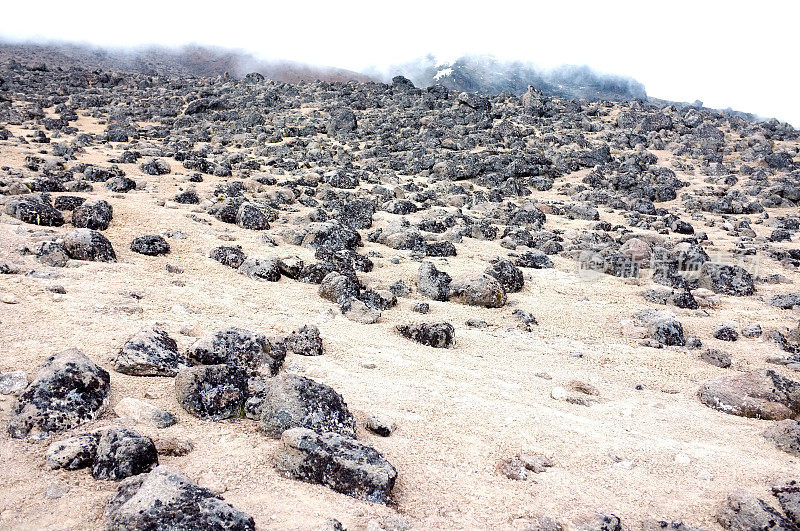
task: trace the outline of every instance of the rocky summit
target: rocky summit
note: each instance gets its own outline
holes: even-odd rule
[[[384,83],[338,71],[329,77],[243,70],[225,54],[139,52],[125,57],[20,45],[0,49],[0,529],[468,529],[589,530],[798,529],[800,427],[800,210],[800,132],[785,123],[692,105],[649,101],[640,84],[575,68],[545,75],[520,64],[499,78],[497,62],[464,59]]]

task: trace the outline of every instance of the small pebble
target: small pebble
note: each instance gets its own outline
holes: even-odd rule
[[[368,417],[364,427],[371,432],[382,437],[388,437],[395,429],[394,423],[390,420],[374,414],[373,414]]]

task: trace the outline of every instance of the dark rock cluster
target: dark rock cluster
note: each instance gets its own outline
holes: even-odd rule
[[[800,332],[795,319],[786,328],[763,330],[758,323],[732,323],[714,313],[719,305],[758,304],[788,320],[800,305],[800,295],[789,291],[763,295],[782,275],[760,276],[751,259],[789,270],[800,268],[800,254],[793,241],[800,227],[800,133],[789,125],[691,105],[648,101],[638,85],[623,79],[604,80],[589,72],[563,71],[540,87],[515,86],[515,93],[473,89],[466,74],[489,66],[462,61],[440,78],[450,82],[419,88],[401,75],[390,83],[312,81],[296,84],[266,80],[262,75],[175,77],[175,70],[112,72],[77,65],[51,67],[14,61],[0,62],[0,157],[13,150],[28,152],[19,168],[0,164],[0,211],[28,241],[0,263],[0,274],[39,277],[74,266],[94,272],[163,264],[181,253],[187,235],[170,227],[126,227],[132,197],[147,196],[150,185],[171,186],[163,200],[146,203],[155,212],[175,212],[219,237],[220,242],[196,247],[207,267],[253,289],[302,288],[344,325],[379,334],[384,328],[424,355],[459,353],[418,347],[458,348],[449,313],[467,312],[465,336],[504,326],[530,340],[544,327],[523,301],[552,279],[644,284],[630,328],[645,347],[689,351],[720,375],[701,384],[695,401],[727,414],[771,422],[763,437],[795,457],[800,451],[800,385],[789,371],[800,370]],[[174,400],[189,414],[209,422],[248,423],[277,444],[273,462],[281,474],[376,503],[391,504],[398,470],[358,436],[391,436],[396,426],[374,415],[360,425],[361,406],[352,409],[332,386],[298,374],[290,360],[326,360],[336,342],[312,323],[284,335],[221,323],[184,348],[160,325],[146,327],[119,346],[110,361],[117,378],[174,378]],[[113,426],[75,433],[50,445],[44,460],[53,469],[89,468],[95,479],[122,480],[105,513],[109,529],[254,529],[253,519],[176,471],[159,465],[156,441],[128,428]],[[33,380],[3,375],[3,386],[19,396],[7,423],[11,438],[49,438],[95,420],[105,412],[111,394],[110,373],[74,348],[48,357]],[[727,529],[797,529],[798,487],[792,482],[773,491],[782,511],[743,492],[733,493],[716,519]],[[776,352],[769,365],[742,372],[734,347],[760,340]],[[554,390],[551,396],[587,408],[600,400],[594,387],[575,384],[576,396]],[[502,465],[505,476],[521,480],[545,465],[518,457]],[[576,89],[559,85],[558,78],[578,75],[593,97],[574,99]],[[620,517],[599,514],[587,529],[622,529]],[[707,331],[684,325],[686,315],[708,317]],[[97,148],[112,153],[106,161],[79,162]],[[405,309],[432,316],[423,323],[402,319]],[[692,529],[681,523],[656,521],[652,529]],[[80,131],[80,116],[103,126],[93,132]],[[384,272],[402,263],[411,276],[402,278]],[[562,529],[545,516],[537,528]],[[165,270],[176,277],[184,270],[169,262]],[[574,312],[584,314],[581,300],[574,300]],[[232,231],[248,234],[237,243]],[[468,257],[468,269],[454,263]]]

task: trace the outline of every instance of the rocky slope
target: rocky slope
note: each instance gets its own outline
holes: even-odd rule
[[[194,45],[172,48],[154,46],[131,49],[109,49],[68,43],[48,44],[24,44],[0,43],[0,62],[21,61],[32,66],[47,65],[52,68],[60,68],[67,70],[77,67],[90,70],[100,69],[133,72],[155,76],[165,75],[178,77],[227,75],[241,77],[252,72],[257,72],[272,80],[293,83],[316,80],[345,82],[351,80],[364,82],[371,80],[369,76],[339,68],[315,66],[289,61],[264,61],[240,50]]]
[[[797,529],[800,438],[800,352],[797,231],[800,226],[799,132],[776,121],[759,123],[701,108],[552,98],[530,87],[523,95],[482,96],[437,85],[419,90],[410,81],[284,84],[248,74],[242,79],[62,66],[18,58],[0,63],[0,416],[0,526],[4,529],[129,529],[133,528],[308,529],[510,528],[515,529]]]

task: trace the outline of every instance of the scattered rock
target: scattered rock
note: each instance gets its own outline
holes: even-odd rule
[[[375,309],[370,307],[362,301],[355,299],[346,299],[342,305],[342,312],[345,317],[351,321],[363,324],[374,324],[381,318],[381,312]]]
[[[154,442],[158,454],[161,455],[175,457],[185,456],[195,448],[192,442],[188,440],[175,437],[158,437]]]
[[[322,298],[330,301],[339,303],[343,302],[349,298],[357,298],[360,292],[360,288],[357,281],[351,276],[342,274],[334,271],[326,275],[320,284],[319,293]]]
[[[170,245],[162,236],[156,235],[147,235],[137,237],[133,240],[130,246],[131,251],[141,254],[151,256],[155,256],[168,254],[170,251]]]
[[[75,208],[72,213],[72,223],[74,227],[91,229],[96,231],[105,230],[108,228],[113,218],[113,208],[109,203],[103,200],[90,201],[84,202]]]
[[[720,378],[706,382],[702,387],[699,394],[701,402],[709,407],[734,415],[771,420],[782,420],[795,417],[800,413],[800,384],[784,377],[771,370],[752,372]]]
[[[395,428],[394,423],[387,419],[375,414],[370,414],[365,423],[364,427],[371,432],[382,437],[389,437]]]
[[[166,428],[176,423],[177,419],[170,413],[144,401],[129,397],[124,397],[114,408],[115,413],[120,417],[133,419],[137,422],[153,426],[157,428]]]
[[[554,266],[552,259],[543,252],[537,249],[526,251],[515,258],[514,264],[519,267],[522,267],[538,269],[553,268]]]
[[[498,281],[506,293],[518,292],[524,287],[524,277],[522,273],[510,260],[504,259],[498,259],[491,264],[485,271],[486,275],[493,277]]]
[[[106,407],[110,390],[110,378],[108,372],[97,365],[77,349],[68,349],[50,356],[39,370],[35,379],[20,396],[9,423],[8,431],[11,437],[20,438],[32,435],[44,437],[73,428],[97,417]]]
[[[287,476],[307,482],[323,484],[336,491],[371,502],[384,504],[388,503],[397,477],[397,471],[379,452],[351,438],[330,432],[318,433],[305,428],[294,428],[284,432],[281,438],[283,446],[276,459],[276,468]]]
[[[517,457],[517,458],[527,470],[537,474],[545,472],[547,468],[553,467],[555,463],[552,458],[544,454],[532,452],[520,452]]]
[[[670,531],[703,531],[699,528],[698,528],[684,524],[683,522],[667,521],[651,519],[647,519],[643,523],[642,531],[661,531],[665,530]]]
[[[124,480],[108,503],[105,510],[106,529],[209,529],[247,531],[255,529],[254,519],[246,514],[225,502],[219,497],[192,482],[188,477],[177,471],[164,466],[158,466],[148,474],[142,474]]]
[[[714,329],[713,336],[717,339],[730,342],[737,341],[739,336],[737,329],[737,325],[734,323],[726,323],[721,325],[720,325]]]
[[[101,430],[97,445],[96,454],[91,470],[93,478],[101,480],[119,480],[147,472],[159,463],[155,446],[149,437],[143,436],[132,430],[113,427]]]
[[[18,304],[19,300],[15,295],[11,294],[3,294],[0,298],[0,302],[10,305]]]
[[[7,214],[26,223],[45,226],[62,226],[64,223],[64,219],[61,213],[48,203],[30,200],[12,200],[7,205],[5,211]]]
[[[231,327],[203,337],[196,341],[189,349],[188,356],[193,363],[205,365],[230,364],[251,371],[275,375],[282,365],[285,358],[285,349],[275,349],[266,336],[236,327]]]
[[[268,437],[279,438],[283,432],[291,428],[300,427],[311,429],[318,432],[335,432],[347,437],[356,438],[355,421],[342,397],[335,390],[328,386],[305,377],[287,374],[281,374],[267,381],[248,398],[246,410],[248,417],[258,419],[260,428]]]
[[[452,298],[465,304],[490,308],[496,308],[501,307],[507,303],[507,297],[505,291],[501,284],[493,278],[487,275],[475,275],[460,278],[452,282],[450,293]]]
[[[272,258],[253,258],[251,257],[244,260],[238,269],[238,272],[249,278],[272,282],[276,282],[280,280],[281,276],[281,272],[276,259]]]
[[[287,349],[299,355],[308,356],[318,356],[323,354],[323,345],[319,329],[314,325],[305,325],[294,332],[287,338],[286,343]]]
[[[270,228],[269,223],[269,219],[263,211],[255,205],[250,203],[243,203],[239,208],[236,215],[236,224],[244,228],[252,230],[266,230]]]
[[[744,491],[740,490],[729,495],[724,505],[717,513],[717,520],[723,528],[734,531],[771,530],[769,531],[789,531],[797,528],[764,501]]]
[[[665,311],[643,310],[633,316],[639,326],[647,328],[649,337],[661,345],[674,346],[682,346],[686,345],[686,341],[682,325],[673,312]]]
[[[36,251],[36,257],[39,262],[50,267],[62,267],[66,266],[69,260],[69,256],[66,249],[62,244],[54,242],[42,242]]]
[[[739,266],[733,265],[710,262],[705,262],[702,266],[700,273],[699,282],[700,287],[709,289],[716,293],[735,296],[743,296],[752,295],[755,290],[752,276],[746,270]]]
[[[800,484],[795,480],[791,480],[787,484],[779,486],[774,486],[772,489],[773,494],[777,499],[787,518],[794,524],[795,528],[800,529]]]
[[[53,469],[58,469],[75,470],[91,466],[95,459],[97,452],[97,447],[100,436],[96,431],[88,434],[80,435],[63,440],[51,443],[48,447],[45,456],[46,464]]]
[[[237,269],[242,265],[246,258],[245,254],[240,247],[219,246],[211,250],[209,254],[210,258],[232,268]]]
[[[70,232],[65,236],[63,245],[70,258],[77,260],[97,261],[106,262],[116,262],[116,255],[110,241],[100,233],[91,229],[81,228]]]
[[[749,338],[756,338],[761,336],[762,330],[761,326],[757,323],[753,323],[746,326],[742,329],[742,336]]]
[[[74,470],[91,466],[92,477],[99,480],[119,480],[149,471],[158,463],[156,449],[151,439],[126,428],[108,427],[53,443],[48,448],[46,454],[46,462],[52,469],[61,469]]]
[[[727,368],[731,366],[731,359],[729,355],[717,349],[708,349],[700,354],[700,359],[712,365],[722,368]]]
[[[248,389],[246,372],[238,366],[219,364],[221,365],[208,365],[186,368],[179,372],[175,379],[175,389],[177,400],[186,411],[203,419],[215,421],[242,415]]]
[[[796,293],[790,293],[792,294],[776,295],[771,297],[766,301],[769,305],[788,310],[800,305],[800,294]]]
[[[608,515],[602,514],[595,514],[590,517],[574,522],[574,527],[576,531],[622,531],[621,519],[613,514]]]
[[[25,371],[19,370],[4,373],[0,373],[0,394],[6,395],[13,394],[18,394],[26,388],[28,384],[27,375]]]
[[[166,161],[157,158],[149,159],[140,165],[141,170],[146,174],[156,176],[169,174],[171,170],[169,165]]]
[[[417,288],[420,293],[434,300],[441,301],[447,301],[449,297],[450,287],[452,279],[447,273],[438,270],[432,262],[423,262],[419,268],[417,282]]]
[[[428,314],[430,311],[430,305],[427,303],[417,303],[412,307],[412,311],[417,312],[415,313]]]
[[[499,472],[509,479],[517,481],[523,481],[528,479],[529,475],[528,471],[522,462],[517,458],[513,458],[511,459],[505,459],[501,461],[498,466]]]
[[[518,328],[528,332],[532,331],[533,327],[539,325],[538,321],[534,315],[524,310],[520,309],[516,309],[512,312],[512,316],[519,321]]]
[[[182,369],[188,366],[188,360],[178,353],[177,343],[168,335],[166,331],[158,327],[149,327],[138,332],[122,346],[114,362],[114,369],[120,373],[137,376],[174,376]]]
[[[799,458],[800,456],[800,421],[789,419],[785,419],[777,422],[771,423],[763,433],[764,437],[771,441],[780,449]]]
[[[450,323],[444,322],[437,322],[435,323],[415,323],[401,324],[396,327],[398,331],[402,336],[427,346],[438,348],[451,348],[454,344],[455,329]]]

